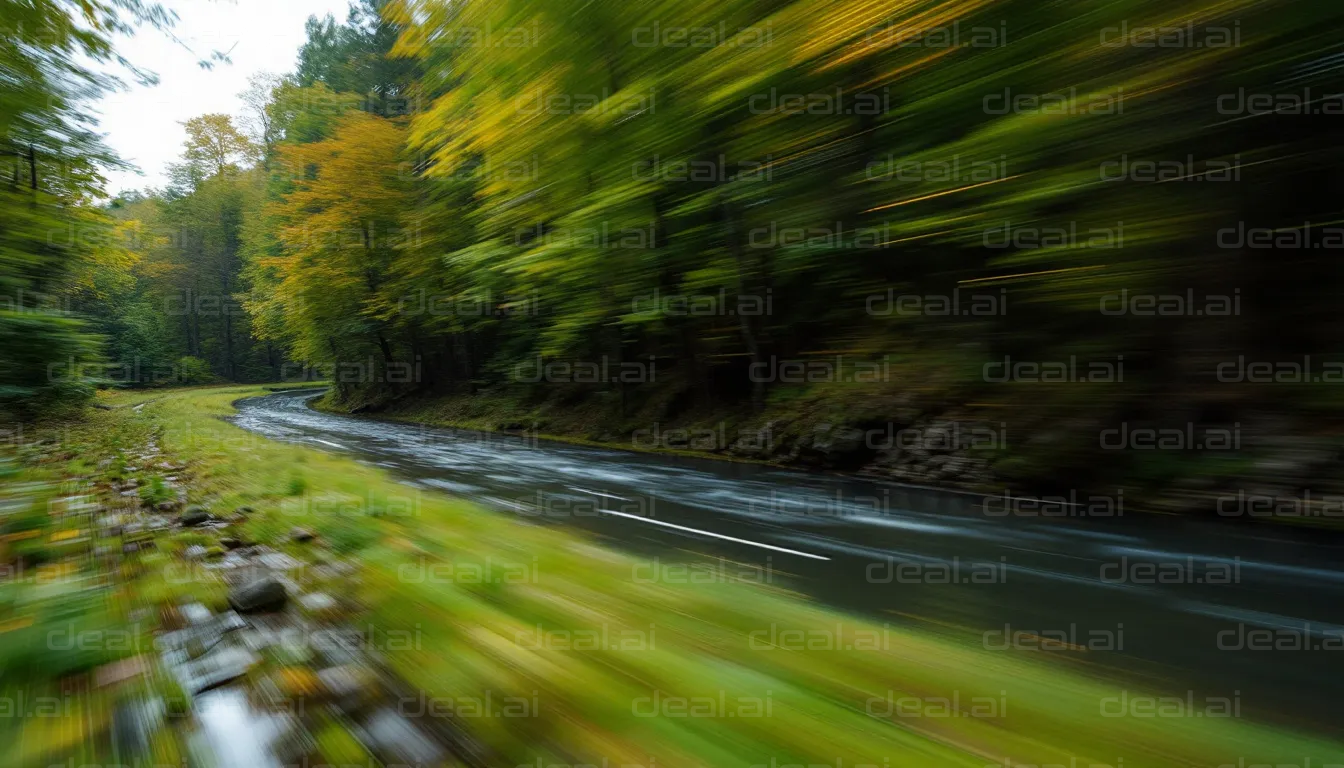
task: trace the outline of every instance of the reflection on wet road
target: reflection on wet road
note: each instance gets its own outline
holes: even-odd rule
[[[384,467],[420,486],[460,495],[531,522],[573,526],[655,561],[640,578],[708,580],[730,576],[796,590],[822,602],[886,622],[945,632],[1005,652],[1040,654],[1131,686],[1181,696],[1240,697],[1243,715],[1285,720],[1344,736],[1335,711],[1344,657],[1344,550],[1335,539],[1215,521],[1124,514],[1123,497],[1077,499],[1077,505],[1052,505],[900,487],[750,465],[600,449],[321,413],[306,407],[313,392],[280,394],[242,401],[236,424],[275,439],[306,443]]]

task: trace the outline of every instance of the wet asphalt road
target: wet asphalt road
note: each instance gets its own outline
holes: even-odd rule
[[[1272,720],[1344,738],[1344,543],[1338,538],[1227,521],[1126,514],[1119,498],[1078,498],[1079,506],[1067,506],[892,486],[841,477],[698,459],[628,452],[321,413],[307,407],[312,391],[242,400],[235,424],[274,439],[304,443],[384,467],[410,483],[469,498],[529,522],[578,527],[608,544],[649,557],[661,568],[692,563],[684,578],[740,577],[794,589],[826,604],[891,624],[944,632],[1004,653],[1037,653],[1125,688],[1197,700],[1238,697],[1243,715]]]

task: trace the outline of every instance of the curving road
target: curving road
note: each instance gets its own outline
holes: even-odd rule
[[[235,423],[270,438],[311,444],[387,468],[411,483],[467,497],[530,522],[579,527],[607,543],[649,556],[656,564],[634,578],[749,578],[804,592],[816,600],[884,622],[944,632],[1005,652],[1038,654],[1128,687],[1199,700],[1237,698],[1243,715],[1279,721],[1344,738],[1339,696],[1344,678],[1344,547],[1336,538],[1232,523],[1120,514],[1116,501],[1095,499],[1072,507],[893,486],[757,466],[601,449],[322,413],[306,406],[314,392],[284,393],[241,401]]]

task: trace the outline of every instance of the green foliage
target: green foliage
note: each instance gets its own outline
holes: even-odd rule
[[[96,131],[88,104],[118,83],[101,69],[103,64],[119,60],[111,46],[112,35],[130,32],[135,23],[166,24],[170,19],[158,6],[113,0],[17,2],[2,0],[0,6],[5,42],[0,48],[0,178],[0,350],[0,408],[24,419],[54,408],[85,403],[102,374],[97,340],[67,312],[72,277],[86,260],[97,259],[103,250],[108,222],[92,205],[92,198],[101,191],[100,169],[117,164]]]
[[[178,718],[187,716],[191,710],[190,698],[172,674],[156,675],[154,683],[158,694],[162,699],[165,707],[166,714],[170,717]]]
[[[262,169],[241,169],[239,163],[255,156],[257,151],[223,115],[206,115],[191,133],[173,190],[121,198],[111,204],[108,212],[117,223],[112,237],[119,259],[106,259],[84,272],[75,305],[107,339],[109,380],[132,386],[201,385],[219,380],[273,380],[279,378],[282,354],[258,333],[243,306],[245,286],[243,245],[245,224],[260,199],[266,179]],[[100,290],[105,284],[118,286],[115,290]]]
[[[139,490],[139,496],[143,504],[147,506],[153,506],[170,499],[174,496],[171,491],[165,484],[162,478],[156,475],[150,478],[148,482],[141,486]]]
[[[358,95],[364,99],[363,107],[368,111],[388,117],[407,114],[406,91],[411,82],[414,62],[407,59],[396,59],[386,56],[398,37],[399,29],[384,18],[380,10],[388,5],[387,0],[354,0],[350,5],[347,22],[339,25],[330,14],[324,18],[310,17],[306,26],[307,40],[300,50],[296,78],[298,84],[306,89],[323,84],[332,91]]]
[[[301,496],[308,490],[308,485],[306,477],[300,471],[294,471],[290,477],[286,487],[286,494],[292,497],[297,496]]]
[[[1305,191],[1322,186],[1341,151],[1320,123],[1285,120],[1293,151],[1256,132],[1253,120],[1218,119],[1219,96],[1301,75],[1301,86],[1327,89],[1331,74],[1306,63],[1326,49],[1340,9],[1321,3],[1196,2],[1178,20],[1198,37],[1240,24],[1236,44],[1141,47],[1099,44],[1099,30],[1178,24],[1166,6],[1153,0],[1125,0],[1071,15],[1030,2],[763,2],[589,3],[571,13],[548,0],[360,3],[347,23],[312,20],[296,78],[273,92],[289,129],[274,150],[281,173],[248,230],[249,311],[256,326],[298,362],[349,368],[331,372],[337,405],[377,406],[411,392],[450,393],[506,388],[522,399],[570,406],[599,403],[619,417],[666,405],[665,417],[707,408],[754,410],[818,391],[813,382],[763,381],[751,370],[838,352],[848,364],[902,359],[911,378],[935,369],[947,399],[1011,403],[1026,423],[1052,402],[1012,387],[987,387],[982,368],[997,360],[1126,360],[1127,383],[1092,399],[1098,416],[1198,410],[1209,397],[1180,360],[1232,355],[1260,342],[1259,332],[1220,316],[1111,318],[1097,309],[1118,292],[1239,295],[1282,324],[1294,351],[1318,348],[1314,332],[1335,280],[1328,263],[1308,253],[1286,265],[1218,245],[1219,229],[1254,218],[1273,230],[1337,218],[1329,204]],[[530,380],[517,371],[535,363],[622,365],[639,361],[657,368],[641,380],[580,383]],[[1235,166],[1238,183],[1105,178],[1122,157],[1126,163],[1180,160],[1194,179]],[[948,313],[900,310],[890,297],[943,298],[991,295],[997,311]],[[405,122],[367,99],[373,92],[407,94],[420,108]],[[897,376],[862,396],[877,404],[910,387]],[[343,95],[372,115],[284,106],[333,103]],[[713,31],[698,41],[654,39],[658,29]],[[1231,420],[1271,396],[1259,391],[1230,406]],[[1306,283],[1317,297],[1305,303],[1288,286]],[[844,386],[826,394],[847,405]],[[312,227],[342,236],[314,239]]]
[[[206,361],[196,357],[184,356],[177,361],[178,382],[185,385],[197,385],[209,383],[215,379],[209,365]]]
[[[99,363],[99,351],[95,338],[86,333],[81,321],[64,313],[40,309],[27,308],[16,311],[0,310],[0,349],[6,350],[0,361],[0,412],[7,409],[21,418],[30,418],[40,413],[52,413],[68,406],[84,403],[90,397],[103,372]]]
[[[159,212],[158,202],[135,194],[102,206],[102,169],[120,165],[102,143],[90,103],[121,84],[106,65],[127,63],[112,48],[113,36],[133,34],[137,26],[170,27],[176,18],[157,5],[136,0],[41,0],[35,3],[2,0],[0,12],[5,42],[0,48],[0,198],[0,370],[0,409],[21,419],[57,415],[64,408],[85,404],[97,386],[152,383],[171,379],[172,362],[183,353],[200,354],[200,342],[175,351],[168,312],[160,311],[173,296],[144,285],[156,277],[153,263],[141,274],[144,252],[165,232],[146,232],[141,219]],[[223,115],[207,115],[188,122],[187,178],[192,185],[236,167],[253,151]],[[223,375],[237,376],[231,338],[246,333],[241,327],[225,331]],[[202,260],[192,267],[220,276],[218,253],[237,253],[226,237],[213,249],[214,261]],[[231,290],[226,282],[212,293],[216,303]],[[183,249],[209,247],[209,243],[178,242]],[[186,334],[192,342],[198,338],[188,318]],[[139,80],[151,77],[131,69]]]
[[[188,189],[198,186],[206,179],[238,171],[240,163],[254,157],[259,149],[234,126],[231,116],[221,114],[206,114],[186,121],[185,126],[188,136],[185,146],[183,165],[175,170],[175,175],[180,185]]]
[[[317,731],[316,738],[318,750],[324,758],[334,765],[359,765],[368,764],[371,758],[367,750],[339,721],[329,720]]]
[[[364,515],[339,514],[326,517],[320,522],[320,531],[324,538],[336,552],[347,555],[359,552],[373,545],[378,539],[377,530]],[[370,514],[369,517],[382,517],[377,514]]]

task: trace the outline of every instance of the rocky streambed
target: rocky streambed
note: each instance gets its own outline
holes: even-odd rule
[[[98,468],[112,478],[95,483],[90,523],[100,544],[94,555],[133,604],[129,612],[141,654],[94,671],[127,686],[137,679],[150,679],[151,697],[122,696],[113,717],[112,746],[122,763],[149,760],[160,731],[171,731],[190,764],[243,768],[307,764],[436,766],[463,764],[465,737],[443,722],[424,722],[405,704],[422,699],[413,687],[390,672],[383,656],[398,638],[365,621],[358,598],[361,564],[339,554],[311,530],[297,526],[269,545],[250,540],[245,531],[254,511],[246,506],[223,510],[208,504],[186,505],[194,469],[186,464],[168,460],[153,440],[120,464],[106,459]]]

